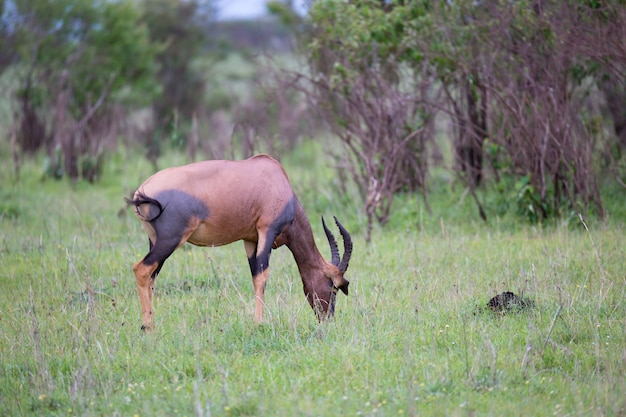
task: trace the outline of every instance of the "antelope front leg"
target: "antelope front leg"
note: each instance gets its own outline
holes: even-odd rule
[[[137,263],[132,267],[135,274],[140,302],[142,310],[142,330],[149,331],[154,329],[153,318],[153,308],[152,304],[154,280],[151,276],[156,268],[156,264],[151,266],[144,264],[143,260]]]
[[[251,271],[255,296],[255,313],[254,318],[257,323],[264,321],[264,292],[268,277],[269,270],[267,264],[269,259],[269,255],[260,254],[261,256],[256,255],[258,246],[257,243],[245,241],[244,244]]]
[[[268,277],[269,270],[265,269],[264,271],[257,275],[253,277],[253,283],[255,294],[255,321],[259,323],[263,322],[264,318],[264,292],[266,284]]]

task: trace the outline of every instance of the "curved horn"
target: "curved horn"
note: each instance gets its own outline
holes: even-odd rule
[[[345,273],[348,267],[348,266],[352,251],[352,246],[353,248],[351,237],[349,233],[342,224],[338,221],[336,217],[334,217],[335,222],[341,233],[344,243],[344,253],[340,263],[339,262],[338,269],[343,273]]]
[[[327,226],[322,216],[322,221],[324,230],[330,245],[331,253],[331,263],[336,266],[340,266],[339,249],[337,243],[333,235]]]

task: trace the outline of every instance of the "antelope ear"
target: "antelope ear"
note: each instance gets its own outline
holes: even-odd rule
[[[348,295],[348,291],[349,281],[346,279],[340,276],[341,277],[332,278],[333,284],[336,288],[340,289],[345,295]]]
[[[349,281],[344,279],[345,283],[346,284],[340,287],[339,287],[343,293],[347,296],[348,296],[349,292],[348,285],[349,287]]]
[[[336,289],[340,289],[344,294],[348,295],[348,291],[349,281],[343,277],[343,274],[339,271],[337,267],[329,263],[327,263],[324,269],[324,273],[325,277],[331,280],[333,285]]]

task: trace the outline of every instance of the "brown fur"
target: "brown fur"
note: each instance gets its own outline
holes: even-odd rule
[[[175,249],[187,242],[200,246],[217,246],[243,240],[253,276],[256,303],[255,320],[262,321],[264,314],[263,296],[269,270],[269,259],[271,250],[286,244],[293,254],[301,276],[306,297],[320,320],[333,314],[335,294],[338,288],[347,294],[348,282],[343,276],[349,260],[352,246],[349,234],[340,228],[346,246],[345,265],[335,265],[325,261],[316,246],[307,216],[292,189],[283,167],[269,155],[258,155],[243,161],[206,161],[162,170],[148,178],[137,190],[129,204],[135,205],[135,211],[148,235],[150,242],[150,252],[132,267],[135,273],[142,310],[144,329],[153,328],[152,294],[155,280],[163,264]],[[329,238],[331,246],[336,245],[333,238]]]

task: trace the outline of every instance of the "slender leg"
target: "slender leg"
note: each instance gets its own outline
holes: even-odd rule
[[[136,278],[137,285],[142,311],[142,330],[150,331],[154,328],[153,319],[153,305],[152,303],[154,283],[155,279],[153,274],[157,269],[159,264],[155,263],[150,265],[145,264],[143,259],[134,265],[133,268]]]
[[[255,295],[255,313],[254,318],[257,323],[262,322],[264,318],[264,292],[268,276],[267,264],[263,265],[262,260],[266,257],[262,256],[257,256],[258,246],[255,242],[244,241],[245,248],[250,266]]]
[[[255,294],[255,320],[258,324],[264,321],[264,293],[268,276],[269,269],[266,269],[258,275],[253,278],[253,283]]]
[[[142,330],[150,331],[154,329],[153,316],[153,293],[155,280],[165,261],[174,251],[178,247],[187,239],[189,232],[186,232],[182,237],[164,238],[157,240],[154,244],[150,240],[150,249],[147,255],[133,266],[133,270],[135,274],[142,311]]]

